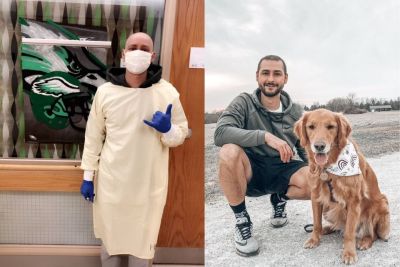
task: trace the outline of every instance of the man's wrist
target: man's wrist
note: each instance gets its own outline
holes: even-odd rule
[[[162,133],[164,137],[168,139],[173,138],[174,138],[177,133],[177,127],[171,123],[170,129],[167,132],[163,133]]]
[[[95,172],[94,170],[84,170],[83,180],[88,181],[93,181]]]
[[[272,134],[268,132],[265,132],[265,134],[264,139],[266,144],[267,144]]]
[[[263,130],[254,130],[255,138],[256,139],[255,142],[256,142],[255,146],[257,146],[265,144],[265,131]]]

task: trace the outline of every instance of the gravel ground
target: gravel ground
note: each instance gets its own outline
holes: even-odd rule
[[[246,258],[238,256],[234,250],[233,237],[234,217],[218,186],[217,167],[217,154],[219,149],[213,143],[213,135],[215,128],[215,124],[205,125],[206,183],[206,234],[205,238],[206,244],[206,266],[343,266],[340,259],[343,237],[339,232],[322,238],[320,247],[310,250],[301,248],[309,236],[303,229],[304,225],[312,222],[311,205],[309,201],[290,201],[287,206],[289,224],[283,228],[277,229],[270,227],[269,220],[271,209],[268,196],[246,199],[246,204],[254,225],[254,234],[260,245],[260,254],[254,257]],[[355,266],[400,266],[400,248],[399,244],[400,240],[399,212],[400,206],[399,196],[400,184],[400,112],[394,112],[371,113],[356,115],[347,115],[353,127],[353,138],[359,145],[377,174],[381,191],[387,195],[390,205],[392,227],[389,242],[376,241],[371,249],[364,251],[358,251],[359,260]]]

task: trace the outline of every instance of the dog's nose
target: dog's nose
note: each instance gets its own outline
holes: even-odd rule
[[[321,142],[318,142],[314,144],[315,149],[319,152],[325,151],[324,150],[326,146],[325,143]]]

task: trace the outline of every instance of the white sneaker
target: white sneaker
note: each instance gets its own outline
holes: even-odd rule
[[[252,236],[252,222],[249,222],[249,219],[245,216],[237,218],[236,219],[235,234],[234,236],[236,251],[240,256],[244,256],[245,257],[257,255],[259,252],[259,246],[257,240],[253,237]]]
[[[285,226],[288,222],[286,211],[285,212],[286,201],[282,201],[276,202],[272,201],[272,194],[271,196],[271,204],[273,208],[273,209],[270,222],[273,227],[277,228]]]

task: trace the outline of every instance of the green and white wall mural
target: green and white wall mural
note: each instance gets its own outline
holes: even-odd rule
[[[54,0],[2,0],[0,6],[0,158],[37,158],[60,159],[79,159],[83,148],[84,130],[92,99],[97,87],[106,81],[105,71],[108,67],[120,65],[121,52],[125,44],[126,38],[133,32],[141,31],[146,32],[153,38],[156,52],[160,56],[164,7],[164,0],[72,0],[68,1]],[[111,48],[57,45],[41,45],[22,42],[22,37],[34,39],[52,39],[102,41],[111,41]]]
[[[23,86],[24,91],[25,140],[41,143],[83,143],[85,127],[89,113],[92,100],[98,86],[106,82],[106,56],[106,48],[101,59],[92,53],[85,47],[76,47],[72,46],[32,44],[22,43],[21,48],[21,63]],[[51,39],[59,41],[70,40],[107,40],[106,28],[94,28],[80,31],[81,27],[75,26],[64,27],[48,19],[46,23],[19,18],[23,38],[40,39]]]

